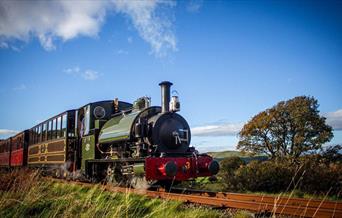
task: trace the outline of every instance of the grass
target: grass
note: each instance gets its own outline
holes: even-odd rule
[[[156,199],[151,199],[143,196],[132,194],[113,193],[105,191],[98,185],[90,187],[53,181],[40,177],[38,172],[21,171],[20,173],[17,172],[0,175],[0,217],[128,217],[161,217],[165,218],[170,217],[174,218],[181,217],[241,217],[245,212],[237,212],[235,213],[230,211],[216,210],[210,208],[183,204],[177,201],[171,201]],[[247,215],[242,217],[250,217],[250,213],[246,213]]]

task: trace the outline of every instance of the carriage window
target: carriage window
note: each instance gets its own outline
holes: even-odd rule
[[[31,131],[31,144],[34,144],[34,128],[32,128]]]
[[[62,137],[66,137],[66,133],[67,121],[67,114],[64,114],[62,117]]]
[[[18,144],[18,142],[17,137],[16,139],[12,139],[12,144],[11,142],[12,150],[17,150]]]
[[[48,140],[52,139],[52,120],[50,120],[48,126]]]
[[[42,141],[45,141],[46,139],[46,130],[47,124],[45,123],[43,124],[42,137]]]
[[[31,131],[31,144],[34,144],[34,128],[32,128]]]
[[[56,119],[53,119],[52,130],[52,137],[50,138],[55,139],[56,137]]]
[[[62,125],[61,121],[61,117],[59,116],[57,119],[57,127],[56,131],[57,129],[56,133],[57,131],[56,135],[57,133],[57,138],[58,138],[62,137],[61,128],[61,123]]]
[[[35,127],[35,142],[37,145],[38,141],[38,127]]]
[[[17,143],[17,149],[23,148],[22,147],[22,143],[23,145],[22,138],[23,137],[19,137]]]
[[[36,126],[34,129],[34,144],[38,143],[37,142],[37,137],[38,139],[37,135],[38,131]]]
[[[31,136],[30,135],[31,144],[34,144],[34,128],[32,128],[30,132]]]
[[[12,149],[15,150],[19,149],[20,147],[20,137],[16,137],[16,139],[12,141]]]
[[[32,142],[32,129],[30,129],[29,134],[29,143],[31,146]]]
[[[42,133],[41,135],[42,130],[41,125],[39,125],[38,130],[38,143],[41,142],[41,137]]]

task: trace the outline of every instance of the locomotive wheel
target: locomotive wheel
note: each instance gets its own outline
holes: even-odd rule
[[[120,168],[114,166],[109,166],[107,170],[107,174],[105,179],[107,184],[109,184],[115,186],[126,186],[127,184],[127,178],[123,175],[122,174]]]
[[[170,180],[164,180],[162,181],[158,181],[158,184],[162,187],[167,191],[170,192],[172,187],[180,183],[178,181]]]
[[[56,169],[55,170],[55,174],[54,172],[55,175],[54,176],[59,179],[63,179],[61,170],[58,168]]]

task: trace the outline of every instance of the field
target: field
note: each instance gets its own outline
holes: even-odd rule
[[[125,194],[106,192],[101,186],[96,185],[90,188],[64,182],[58,182],[43,178],[36,172],[21,171],[20,173],[15,173],[1,174],[0,179],[0,217],[97,217],[178,217],[247,217],[251,215],[243,211],[234,212],[227,210],[215,210],[210,208],[186,204],[180,202],[146,198],[147,197],[131,194]]]
[[[219,152],[208,152],[209,155],[213,157],[218,161],[220,161],[225,158],[230,157],[237,156],[244,160],[247,163],[253,160],[266,160],[267,158],[266,156],[260,155],[252,156],[248,154],[237,151],[221,151]]]

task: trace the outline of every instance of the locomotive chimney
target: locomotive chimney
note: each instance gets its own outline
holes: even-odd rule
[[[162,113],[168,112],[169,110],[170,94],[170,88],[173,84],[171,82],[167,81],[164,81],[159,84],[161,87],[161,99]]]

